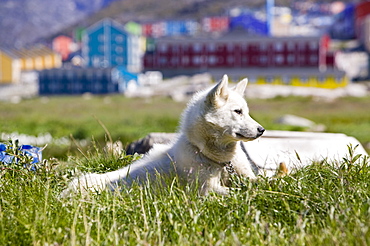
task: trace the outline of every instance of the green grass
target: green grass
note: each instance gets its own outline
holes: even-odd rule
[[[138,156],[114,155],[104,151],[106,133],[100,122],[106,127],[114,140],[118,139],[126,143],[141,137],[153,131],[175,132],[179,117],[186,104],[165,99],[155,98],[150,100],[128,99],[118,96],[85,98],[77,97],[54,97],[47,100],[43,99],[24,100],[20,104],[0,103],[0,132],[17,132],[32,135],[49,132],[56,138],[72,135],[76,139],[95,139],[88,147],[81,149],[81,153],[75,152],[77,146],[58,147],[51,145],[43,151],[45,159],[36,171],[29,171],[23,166],[30,161],[25,156],[19,156],[20,162],[9,165],[0,165],[0,245],[298,245],[370,245],[370,164],[368,159],[347,154],[347,158],[338,160],[334,163],[315,163],[289,176],[272,180],[261,178],[257,183],[235,179],[233,185],[241,189],[233,191],[229,196],[210,195],[202,198],[190,187],[182,187],[175,179],[166,181],[167,187],[160,187],[150,184],[143,187],[134,186],[119,193],[105,192],[63,199],[58,196],[71,178],[83,172],[102,172],[115,170],[129,163]],[[293,129],[288,126],[277,125],[273,120],[284,114],[295,114],[326,125],[329,132],[342,132],[356,137],[363,143],[370,142],[370,117],[369,113],[370,98],[345,98],[332,102],[322,102],[306,98],[289,97],[266,100],[249,100],[252,115],[267,129]]]
[[[287,97],[289,98],[278,98],[265,101],[261,100],[252,101],[251,113],[257,118],[260,118],[260,122],[264,125],[266,129],[280,129],[282,126],[274,124],[272,120],[284,114],[292,114],[306,118],[307,118],[319,124],[325,124],[327,132],[345,133],[346,134],[355,137],[361,142],[365,144],[370,142],[370,116],[369,112],[370,104],[370,97],[362,98],[342,98],[332,102],[327,102],[314,100],[311,98]]]
[[[18,104],[0,102],[0,133],[7,133],[16,132],[31,135],[36,135],[48,132],[55,138],[67,137],[71,136],[76,139],[94,139],[102,145],[106,139],[106,133],[101,123],[105,125],[114,140],[120,140],[125,144],[142,137],[151,132],[173,132],[177,130],[180,116],[186,104],[175,102],[169,99],[160,98],[146,99],[129,99],[117,95],[102,97],[96,96],[89,99],[76,96],[44,98],[25,100]],[[362,98],[343,98],[332,102],[318,101],[311,98],[290,97],[265,100],[248,100],[252,116],[267,129],[284,130],[303,130],[299,128],[279,125],[273,121],[284,114],[292,114],[304,117],[326,126],[328,132],[341,132],[355,137],[365,145],[370,142],[370,116],[369,112],[370,104],[370,97]],[[43,152],[46,158],[55,157],[66,160],[68,155],[77,155],[76,146],[72,144],[68,146],[61,146],[49,145]]]
[[[179,185],[176,179],[166,181],[167,187],[156,186],[149,184],[143,187],[135,185],[119,193],[105,192],[98,194],[92,192],[83,197],[77,195],[71,198],[60,198],[59,194],[65,187],[68,179],[82,170],[103,172],[116,169],[131,162],[134,157],[125,155],[115,156],[97,147],[86,152],[84,158],[72,158],[68,164],[55,161],[45,161],[35,172],[24,170],[23,165],[28,159],[21,157],[21,162],[1,167],[0,176],[0,245],[289,245],[370,245],[370,167],[368,159],[347,154],[347,161],[339,160],[335,163],[316,163],[289,176],[272,180],[262,178],[256,183],[235,179],[233,185],[241,189],[233,191],[229,196],[210,195],[202,198],[193,189]]]
[[[102,125],[106,126],[110,134],[114,140],[119,140],[126,144],[144,136],[151,132],[157,131],[162,132],[176,132],[180,114],[185,104],[174,103],[168,99],[155,98],[147,100],[131,99],[127,99],[121,96],[111,96],[109,97],[94,97],[87,99],[80,97],[53,97],[46,100],[42,98],[23,101],[19,104],[4,103],[0,103],[0,132],[10,133],[15,132],[31,135],[36,135],[49,132],[54,138],[69,137],[77,140],[86,139],[90,140],[93,139],[98,142],[104,143],[106,139],[106,133]],[[68,146],[60,146],[50,145],[44,151],[45,157],[56,157],[64,159],[70,154],[74,154],[78,153],[76,146],[72,144]]]
[[[140,134],[144,126],[146,131],[163,130],[175,131],[178,119],[179,111],[179,105],[175,103],[172,105],[171,101],[166,99],[138,100],[127,99],[121,96],[99,97],[94,97],[86,99],[82,97],[53,97],[49,99],[35,99],[23,101],[19,104],[0,103],[1,125],[0,132],[10,132],[17,131],[23,133],[35,135],[41,133],[48,132],[57,138],[72,135],[78,139],[90,138],[91,136],[100,137],[104,136],[104,131],[97,120],[101,121],[106,125],[113,135],[117,137],[126,136],[136,137],[144,134]]]

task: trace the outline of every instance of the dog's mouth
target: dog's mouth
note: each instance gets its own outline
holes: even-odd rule
[[[252,140],[256,138],[250,137],[248,137],[240,133],[235,133],[236,137],[241,140]]]
[[[243,141],[248,140],[246,141],[254,140],[260,137],[263,134],[258,134],[255,136],[247,136],[237,132],[238,133],[235,133],[236,138],[238,138],[240,140],[245,140]]]
[[[236,133],[236,136],[239,138],[246,138],[243,134],[239,133]]]

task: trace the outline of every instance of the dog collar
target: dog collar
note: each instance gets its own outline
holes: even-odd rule
[[[224,166],[225,166],[225,168],[230,175],[235,175],[237,174],[235,170],[233,165],[232,165],[231,161],[227,162],[226,162]]]
[[[202,153],[202,158],[208,159],[208,160],[221,166],[225,168],[227,172],[231,175],[235,175],[237,174],[234,167],[231,162],[232,161],[222,162],[217,162],[211,159],[203,154]]]

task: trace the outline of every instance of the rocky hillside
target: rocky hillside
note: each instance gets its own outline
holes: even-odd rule
[[[41,38],[56,32],[70,25],[82,20],[88,16],[95,13],[110,4],[112,0],[46,0],[1,0],[0,9],[0,47],[15,47],[19,48],[31,43],[32,43]]]
[[[228,8],[233,7],[263,8],[266,0],[186,0],[75,0],[7,0],[1,0],[0,9],[0,47],[15,47],[20,48],[26,45],[40,41],[44,38],[63,33],[70,34],[76,26],[88,26],[103,18],[108,17],[115,19],[121,22],[134,21],[148,21],[162,19],[183,19],[188,18],[197,19],[206,16],[225,14]],[[282,6],[290,6],[294,1],[289,0],[275,0],[275,5]],[[334,2],[331,0],[313,0],[309,2]]]

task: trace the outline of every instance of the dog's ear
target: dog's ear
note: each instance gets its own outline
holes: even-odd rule
[[[228,99],[229,95],[228,86],[228,76],[225,74],[222,79],[208,94],[206,98],[206,104],[210,106],[216,107],[220,107],[225,104]]]
[[[242,80],[234,87],[234,91],[235,91],[242,96],[244,96],[244,94],[246,87],[248,83],[248,79],[246,78]]]

